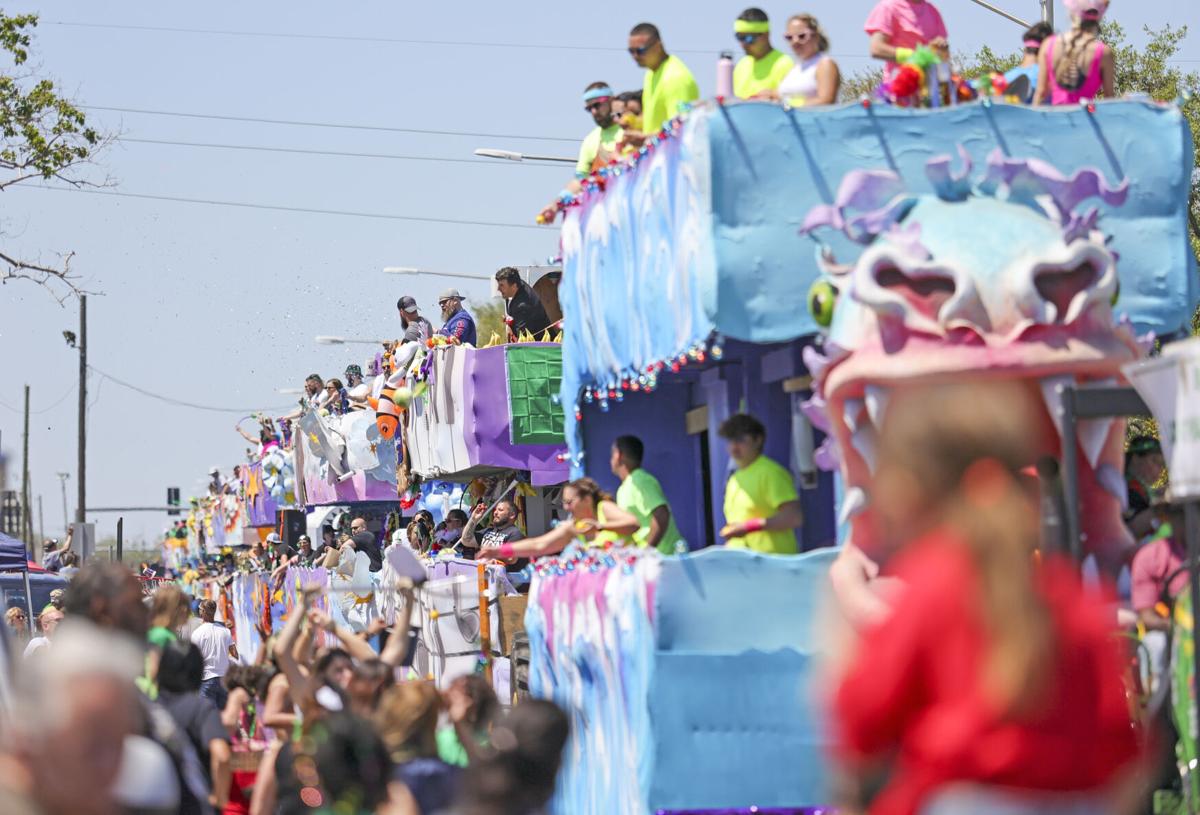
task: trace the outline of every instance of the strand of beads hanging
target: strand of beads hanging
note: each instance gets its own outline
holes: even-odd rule
[[[635,170],[640,162],[652,154],[659,145],[680,135],[685,121],[692,109],[692,103],[682,103],[679,114],[667,121],[659,131],[648,136],[641,147],[625,156],[612,159],[607,165],[597,169],[580,181],[580,192],[573,194],[563,191],[554,203],[554,217],[546,218],[539,214],[535,221],[540,224],[552,222],[558,214],[571,207],[580,205],[590,194],[603,194],[609,180]]]
[[[585,406],[595,406],[602,412],[608,413],[612,402],[622,403],[627,393],[651,394],[659,387],[659,376],[665,372],[678,373],[689,364],[719,363],[724,357],[724,338],[714,331],[708,338],[694,343],[684,351],[676,355],[647,363],[641,368],[631,368],[624,371],[615,378],[605,382],[594,382],[584,387],[574,407],[574,415],[577,423],[583,420]]]

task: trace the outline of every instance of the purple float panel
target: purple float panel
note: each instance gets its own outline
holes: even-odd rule
[[[322,479],[305,478],[307,504],[312,505],[321,505],[360,502],[397,500],[396,485],[378,480],[361,471],[354,471],[351,478],[341,483],[331,484]]]
[[[472,461],[481,466],[503,469],[525,470],[531,472],[531,483],[535,486],[555,485],[568,480],[569,465],[558,457],[566,452],[566,444],[512,444],[510,437],[510,420],[507,377],[506,345],[476,350],[470,355],[466,374],[467,394],[470,401],[466,433],[467,450]]]
[[[246,525],[252,527],[271,527],[275,525],[278,506],[264,485],[261,461],[242,466],[242,479],[243,493],[247,496],[244,503],[245,509]]]

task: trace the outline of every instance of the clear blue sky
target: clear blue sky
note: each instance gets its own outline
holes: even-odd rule
[[[580,88],[599,78],[621,88],[640,88],[640,72],[623,51],[628,28],[645,18],[659,24],[668,47],[689,62],[705,95],[712,92],[716,52],[734,47],[730,23],[742,5],[707,2],[507,3],[285,2],[149,3],[30,0],[6,5],[7,12],[40,11],[35,58],[80,104],[478,133],[581,138],[591,123],[579,104]],[[100,370],[159,393],[215,406],[281,408],[291,401],[275,389],[298,386],[307,373],[338,374],[366,348],[317,346],[318,333],[373,338],[396,334],[395,299],[411,292],[436,322],[436,291],[451,284],[480,299],[488,295],[487,284],[382,275],[384,266],[414,266],[486,276],[501,265],[538,263],[557,253],[555,231],[427,223],[272,211],[14,189],[4,196],[2,247],[31,256],[72,249],[85,286],[104,295],[89,298],[90,360]],[[503,162],[448,163],[255,152],[126,142],[103,153],[92,177],[112,176],[120,192],[322,209],[527,224],[568,175],[562,168]],[[245,447],[232,428],[239,416],[172,407],[93,378],[87,495],[92,506],[161,503],[170,484],[197,493],[210,465],[229,470]],[[63,512],[56,472],[75,470],[76,358],[60,335],[78,324],[75,304],[63,308],[34,286],[15,284],[0,290],[0,442],[9,458],[9,485],[19,487],[21,385],[32,385],[32,490],[44,499],[46,533],[60,534]],[[432,135],[270,125],[95,111],[94,123],[129,138],[467,159],[481,145],[573,156],[574,141]],[[846,74],[868,66],[861,27],[869,1],[762,4],[775,21],[802,9],[820,17]],[[955,50],[1017,47],[1021,29],[964,0],[941,0]],[[446,45],[187,33],[61,25],[75,23],[475,43]],[[1112,14],[1131,31],[1181,20],[1178,11],[1194,3],[1117,3]],[[125,518],[129,537],[155,537],[167,518],[143,514]],[[996,0],[1019,16],[1037,17],[1037,0]],[[1179,56],[1200,69],[1199,30]],[[112,535],[115,515],[97,515],[99,536]],[[548,49],[541,45],[590,46],[592,50]],[[73,516],[75,489],[72,475],[67,494]]]

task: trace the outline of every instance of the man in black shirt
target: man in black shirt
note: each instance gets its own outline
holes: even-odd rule
[[[158,701],[188,738],[205,771],[211,792],[209,801],[219,813],[228,801],[231,777],[231,759],[230,738],[221,718],[221,711],[199,693],[204,665],[204,660],[198,648],[191,643],[176,642],[168,644],[162,651],[156,676],[159,689]]]
[[[509,333],[509,341],[514,341],[527,332],[537,340],[550,326],[549,319],[537,295],[529,285],[521,279],[519,271],[511,266],[499,269],[495,276],[500,293],[506,300],[506,311]]]

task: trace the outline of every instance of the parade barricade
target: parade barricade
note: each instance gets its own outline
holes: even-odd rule
[[[445,688],[457,677],[480,670],[491,673],[492,684],[501,700],[510,699],[510,663],[502,648],[500,598],[516,593],[503,567],[459,559],[440,559],[428,564],[428,580],[419,593],[420,608],[412,623],[420,629],[413,669]]]

